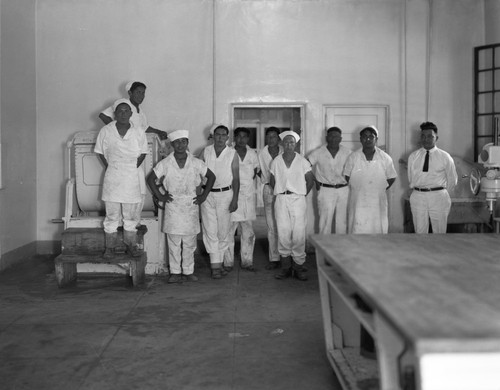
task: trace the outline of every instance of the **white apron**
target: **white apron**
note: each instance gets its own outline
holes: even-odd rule
[[[141,202],[141,178],[137,164],[137,157],[128,158],[117,158],[111,157],[108,161],[108,166],[106,170],[103,185],[103,191],[102,200],[107,201],[123,203],[137,203]]]
[[[386,234],[388,231],[388,205],[386,191],[388,184],[384,168],[381,160],[374,160],[370,161],[364,161],[359,167],[352,171],[349,182],[350,190],[348,213],[348,232],[354,234],[377,234],[381,233]]]
[[[193,203],[193,195],[173,195],[174,199],[172,202],[165,203],[163,232],[178,235],[195,235],[200,232],[199,211],[199,206]]]

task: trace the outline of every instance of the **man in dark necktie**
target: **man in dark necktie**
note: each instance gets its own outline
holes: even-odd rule
[[[446,233],[447,227],[447,220],[451,206],[451,201],[449,193],[457,183],[457,175],[454,162],[450,154],[436,147],[438,128],[433,122],[425,122],[420,125],[422,147],[410,154],[408,162],[408,175],[410,186],[413,191],[410,197],[410,202],[415,232],[421,234],[429,233],[429,219],[431,223],[433,233]]]

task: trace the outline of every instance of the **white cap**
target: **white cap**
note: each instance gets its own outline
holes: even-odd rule
[[[296,142],[298,142],[300,139],[300,135],[293,131],[285,131],[279,134],[279,135],[282,141],[287,136],[292,136],[294,137]]]
[[[187,130],[178,130],[174,131],[169,134],[168,135],[168,139],[172,142],[176,140],[181,138],[185,138],[189,139],[189,131]]]
[[[126,85],[126,92],[129,92],[132,86],[135,81],[129,81]]]
[[[112,109],[113,107],[113,111],[116,111],[117,106],[124,103],[126,104],[132,109],[131,103],[129,99],[122,98],[117,100],[113,103]]]
[[[360,134],[364,131],[369,129],[374,131],[373,132],[375,133],[376,137],[378,137],[378,132],[377,128],[373,125],[369,125],[371,126],[368,126],[364,128],[360,131]]]

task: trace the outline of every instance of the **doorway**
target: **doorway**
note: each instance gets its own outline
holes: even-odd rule
[[[298,153],[303,153],[303,142],[301,142],[304,135],[305,111],[305,104],[231,104],[232,128],[245,127],[249,129],[251,135],[250,136],[249,146],[259,151],[265,146],[265,132],[270,127],[276,127],[283,131],[292,130],[296,132],[301,136],[301,140],[297,145],[296,149]],[[256,180],[256,211],[258,216],[264,215],[264,208],[262,196],[262,184],[260,180]]]

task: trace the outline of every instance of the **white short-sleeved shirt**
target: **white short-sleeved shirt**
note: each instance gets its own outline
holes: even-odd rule
[[[408,160],[408,176],[410,188],[428,188],[443,187],[451,191],[457,183],[457,174],[453,158],[446,152],[436,147],[429,150],[429,167],[428,172],[423,172],[423,168],[426,152],[426,148],[421,148],[411,153]]]
[[[216,178],[213,188],[223,188],[232,185],[233,176],[232,171],[232,164],[235,153],[235,149],[227,145],[218,157],[216,154],[214,145],[209,145],[203,150],[202,157],[209,169],[215,174]]]
[[[325,144],[311,153],[308,158],[314,168],[314,173],[317,181],[326,184],[334,185],[339,184],[345,184],[347,183],[343,174],[343,170],[348,156],[350,155],[351,151],[343,145],[339,145],[339,149],[334,159]]]
[[[116,127],[116,120],[101,128],[96,141],[94,152],[104,155],[108,163],[104,178],[102,200],[107,201],[123,203],[137,203],[141,201],[141,180],[144,180],[144,175],[140,173],[143,167],[137,168],[137,158],[142,154],[148,154],[148,148],[147,139],[144,132],[136,128],[133,123],[123,138],[121,137]]]
[[[188,155],[184,167],[180,168],[173,153],[168,156],[157,164],[154,170],[157,177],[162,179],[163,186],[173,197],[173,201],[165,204],[165,209],[163,225],[163,232],[166,233],[184,235],[191,235],[199,233],[200,229],[199,218],[199,206],[193,203],[196,193],[197,188],[201,183],[202,177],[206,176],[207,171],[207,167],[205,163],[188,152]]]
[[[261,173],[261,182],[264,184],[268,184],[270,175],[269,171],[272,160],[273,162],[273,157],[270,155],[269,150],[267,145],[259,152],[258,156],[260,165]],[[279,145],[279,151],[278,155],[282,153],[283,149],[281,145]]]
[[[137,128],[141,129],[145,132],[149,126],[145,112],[141,109],[139,113],[137,109],[128,99],[132,111],[132,115],[130,120]],[[112,105],[101,112],[103,114],[113,119],[114,119],[114,111]]]
[[[280,194],[286,191],[290,191],[296,194],[303,195],[307,195],[307,188],[305,178],[305,174],[311,170],[311,165],[309,161],[299,154],[295,152],[295,156],[289,168],[286,165],[283,158],[283,154],[278,155],[272,162],[270,168],[270,173],[275,177],[274,195]]]

